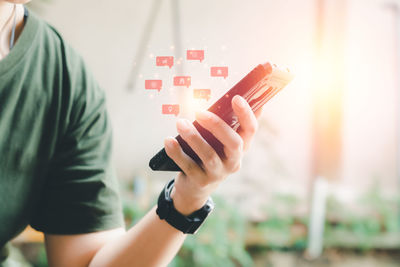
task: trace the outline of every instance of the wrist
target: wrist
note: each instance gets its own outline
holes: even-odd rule
[[[197,198],[195,199],[186,197],[178,192],[174,186],[171,192],[171,198],[172,198],[175,209],[183,215],[187,216],[200,209],[205,205],[208,199],[208,197],[204,197]]]
[[[175,203],[172,197],[172,191],[174,187],[174,179],[167,183],[163,190],[160,194],[158,199],[156,212],[160,219],[165,221],[173,227],[186,234],[195,234],[207,217],[214,208],[214,204],[211,198],[208,198],[204,204],[199,204],[204,202],[199,198],[195,201],[189,201],[181,196],[188,196],[187,194],[183,195],[175,193],[180,190],[178,190],[174,193]],[[201,209],[197,207],[201,205]]]

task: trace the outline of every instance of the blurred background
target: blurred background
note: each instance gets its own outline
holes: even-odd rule
[[[245,155],[241,171],[228,178],[215,193],[216,209],[197,235],[188,237],[183,247],[170,266],[399,266],[400,258],[400,42],[400,0],[253,0],[249,1],[229,0],[154,0],[148,1],[62,0],[33,0],[29,7],[55,27],[82,56],[105,91],[114,131],[114,160],[123,195],[127,226],[133,225],[154,203],[159,192],[174,173],[151,172],[147,162],[163,145],[164,138],[175,134],[176,116],[161,114],[161,104],[181,104],[181,112],[178,117],[193,119],[195,110],[205,109],[257,65],[268,61],[288,67],[296,78],[266,105],[259,122],[260,128],[250,150]],[[28,229],[13,241],[13,257],[26,266],[47,266],[41,234]],[[209,78],[209,66],[229,66],[229,76],[225,79]],[[193,81],[190,88],[173,87],[172,77],[176,75],[190,75]],[[204,49],[206,58],[202,62],[186,60],[186,49]],[[175,64],[171,69],[154,65],[156,56],[175,56]],[[211,88],[211,100],[193,99],[192,88]],[[145,79],[163,79],[162,91],[144,90]]]

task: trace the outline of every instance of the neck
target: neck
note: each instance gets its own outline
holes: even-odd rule
[[[13,23],[14,9],[14,4],[4,1],[0,1],[0,60],[3,58],[9,53],[10,49],[9,45]],[[23,6],[17,3],[15,12],[16,16],[16,27],[14,41],[14,45],[17,40],[19,36],[22,31],[23,25]]]

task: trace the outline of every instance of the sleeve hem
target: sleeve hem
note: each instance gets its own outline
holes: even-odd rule
[[[93,222],[92,224],[80,225],[75,224],[74,227],[69,227],[61,223],[56,223],[52,225],[41,226],[39,225],[31,224],[32,228],[45,234],[71,235],[76,234],[83,234],[103,231],[110,230],[118,228],[123,227],[125,228],[125,224],[122,216],[114,214],[109,214],[96,219],[97,222]]]

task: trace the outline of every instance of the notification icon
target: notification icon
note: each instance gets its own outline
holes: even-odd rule
[[[201,63],[204,59],[204,50],[187,50],[187,60],[199,60]]]
[[[211,90],[209,89],[194,89],[193,92],[193,97],[199,99],[206,99],[208,101],[210,99],[211,95]]]
[[[156,66],[168,66],[170,68],[173,66],[174,62],[174,57],[172,56],[157,56],[156,59]]]
[[[179,105],[177,104],[163,104],[162,107],[162,114],[174,114],[176,117],[179,113]]]
[[[145,89],[148,90],[158,90],[159,93],[162,87],[162,80],[145,80]]]
[[[174,86],[184,86],[189,87],[191,84],[191,77],[189,76],[175,76],[173,82]]]
[[[222,66],[220,67],[211,67],[210,72],[211,72],[211,76],[214,77],[224,77],[225,80],[228,75],[228,67],[226,66]]]

